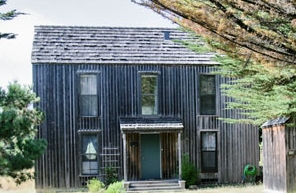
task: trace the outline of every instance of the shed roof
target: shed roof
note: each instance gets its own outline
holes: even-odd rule
[[[120,64],[127,64],[131,63],[136,64],[190,64],[215,65],[219,63],[212,60],[215,53],[199,54],[189,49],[180,42],[180,40],[189,41],[193,40],[192,36],[182,30],[175,28],[141,28],[119,27],[105,27],[59,26],[35,26],[35,31],[32,54],[32,64],[50,63],[54,64],[67,63],[71,64],[76,63],[105,64],[105,63]],[[164,38],[169,32],[169,39]],[[203,43],[198,41],[196,43]]]
[[[270,127],[280,125],[286,124],[285,123],[291,118],[287,117],[278,117],[278,118],[271,120],[266,121],[261,127],[264,128]]]

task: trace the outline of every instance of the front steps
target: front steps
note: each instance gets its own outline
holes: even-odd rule
[[[126,190],[127,193],[131,193],[146,192],[144,193],[151,192],[158,192],[162,191],[167,192],[174,192],[181,191],[185,189],[185,181],[171,180],[161,180],[157,181],[136,181],[124,182],[124,186]]]

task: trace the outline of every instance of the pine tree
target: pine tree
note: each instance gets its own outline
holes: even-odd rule
[[[4,13],[2,13],[0,11],[0,20],[7,21],[7,20],[11,20],[19,15],[21,15],[25,13],[17,12],[17,10],[12,10]],[[3,38],[8,39],[12,39],[16,37],[16,34],[12,33],[4,33],[0,32],[0,39]],[[0,0],[0,6],[1,6],[5,5],[7,0]]]
[[[42,139],[34,139],[37,131],[37,126],[43,121],[43,113],[39,110],[31,106],[39,100],[33,92],[31,88],[26,86],[22,86],[15,82],[7,86],[7,90],[0,87],[0,176],[12,176],[18,184],[34,177],[32,173],[26,171],[27,169],[31,169],[34,165],[34,161],[38,159],[43,153],[46,147],[46,141]]]
[[[213,46],[218,45],[217,49],[233,56],[243,58],[245,61],[252,52],[252,59],[260,63],[267,63],[272,64],[276,63],[287,64],[296,64],[295,56],[296,52],[296,5],[295,1],[285,0],[229,0],[131,0],[140,5],[146,6],[183,27],[189,29],[201,35],[210,42]]]
[[[246,114],[245,119],[236,120],[232,119],[224,119],[225,121],[230,122],[251,123],[259,125],[268,120],[283,116],[290,117],[296,117],[296,62],[295,58],[296,52],[296,2],[285,0],[280,1],[274,0],[265,1],[261,0],[146,0],[131,0],[140,5],[146,6],[197,35],[201,35],[204,41],[210,46],[206,48],[197,44],[185,43],[190,48],[198,52],[202,52],[214,51],[221,54],[216,58],[221,64],[216,73],[222,76],[230,78],[230,81],[226,85],[222,85],[223,94],[235,99],[235,101],[228,104],[227,108],[234,109],[240,109],[242,114]]]

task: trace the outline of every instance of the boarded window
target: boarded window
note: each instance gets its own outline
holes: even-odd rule
[[[202,153],[201,158],[202,172],[207,173],[213,172],[217,172],[218,168],[217,167],[217,132],[201,132],[201,147]]]
[[[82,134],[81,138],[82,140],[81,141],[82,149],[81,147],[82,167],[82,174],[98,174],[99,172],[98,150],[98,139],[97,134]]]
[[[216,113],[216,92],[215,79],[215,75],[200,75],[200,114],[203,115],[215,115]]]
[[[97,84],[97,75],[95,74],[81,74],[80,77],[80,91],[79,106],[80,116],[98,116],[98,103]]]
[[[146,75],[141,75],[141,95],[142,115],[154,115],[158,114],[158,94],[157,79],[157,75],[148,75],[144,74]]]

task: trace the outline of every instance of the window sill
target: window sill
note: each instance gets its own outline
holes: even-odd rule
[[[99,174],[80,174],[79,177],[82,178],[96,177],[102,176]]]

